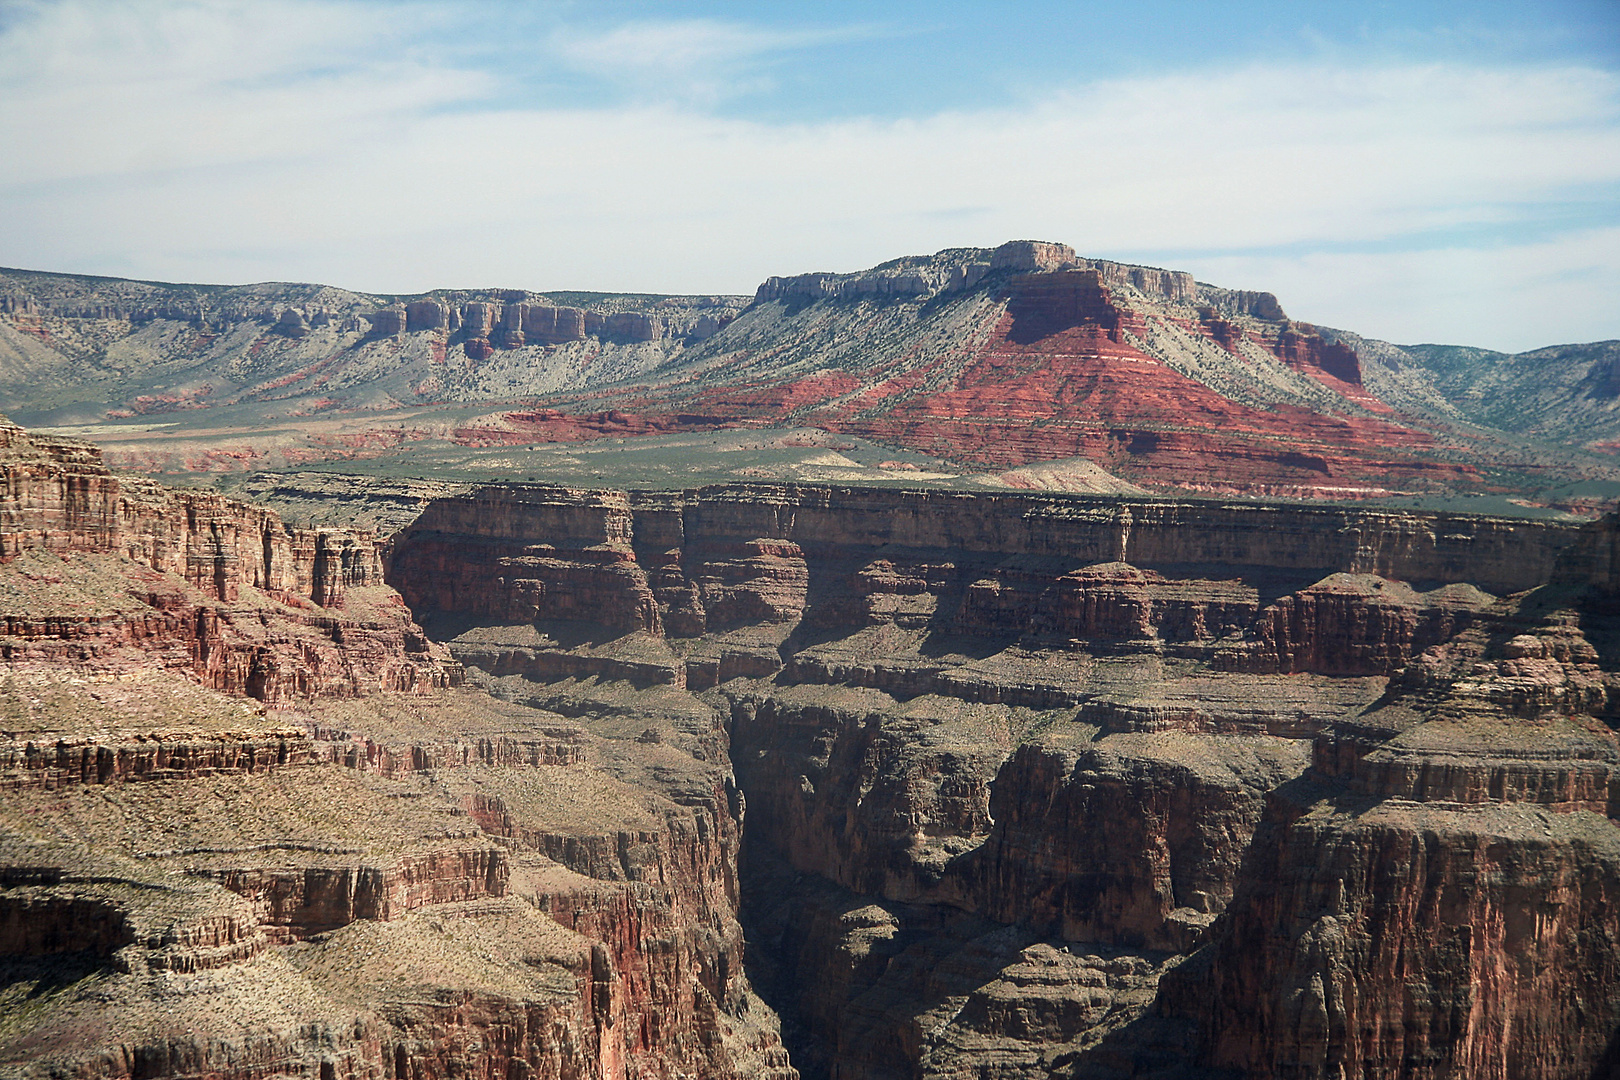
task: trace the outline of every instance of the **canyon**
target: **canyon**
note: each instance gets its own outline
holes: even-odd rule
[[[19,413],[67,429],[114,434],[111,461],[151,473],[349,461],[355,476],[311,472],[255,481],[306,522],[217,493],[115,472],[97,446],[0,423],[0,1071],[27,1077],[1565,1077],[1620,1071],[1620,623],[1615,517],[1579,522],[1264,500],[1529,491],[1533,483],[1612,480],[1600,344],[1490,363],[1438,345],[1402,348],[1291,320],[1272,294],[1198,283],[1188,274],[1081,257],[1065,244],[949,250],[852,273],[764,281],[752,298],[445,290],[415,298],[309,286],[179,287],[23,272],[0,273],[0,395]],[[870,457],[883,485],[737,482],[591,489],[399,471],[426,444],[488,449],[484,469],[522,472],[524,449],[759,431],[832,477]],[[1542,381],[1530,409],[1504,410],[1544,365],[1568,376]],[[387,537],[330,519],[387,522]]]
[[[539,704],[579,677],[700,694],[730,720],[730,759],[746,802],[744,904],[762,994],[781,1012],[795,1066],[813,1076],[1596,1076],[1615,1049],[1616,745],[1611,716],[1614,521],[1584,527],[1364,510],[734,485],[679,495],[503,486],[435,504],[396,540],[390,572],[411,605],[495,694]]]
[[[0,718],[0,1073],[25,1077],[595,1078],[1202,1077],[1589,1077],[1620,1071],[1620,521],[1568,522],[1356,506],[757,483],[646,491],[506,483],[441,493],[394,535],[290,525],[270,509],[111,472],[94,445],[0,426]]]
[[[28,422],[93,435],[121,468],[152,473],[238,471],[353,460],[361,471],[400,468],[426,444],[521,448],[745,429],[808,428],[928,455],[1003,487],[1043,486],[1318,499],[1504,494],[1592,514],[1613,500],[1561,489],[1616,483],[1612,343],[1567,346],[1517,357],[1441,346],[1401,347],[1290,318],[1273,293],[1208,285],[1184,272],[1083,257],[1063,243],[1014,240],[994,248],[956,248],[893,260],[865,271],[769,277],[751,296],[678,296],[446,289],[415,296],[376,296],[316,285],[184,286],[0,270],[0,407]],[[1036,482],[1018,469],[1058,462]]]

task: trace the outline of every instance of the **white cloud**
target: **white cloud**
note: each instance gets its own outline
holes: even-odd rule
[[[430,9],[389,11],[372,5],[283,0],[254,4],[225,0],[72,0],[12,6],[16,16],[0,42],[0,144],[15,150],[0,159],[0,186],[16,185],[318,156],[333,145],[385,134],[386,126],[420,115],[422,110],[476,97],[493,87],[489,76],[435,66],[414,55],[405,28],[419,30]]]
[[[881,33],[878,28],[865,26],[782,29],[696,18],[680,20],[640,20],[623,23],[606,30],[584,31],[568,26],[558,27],[549,38],[550,55],[565,68],[613,84],[642,102],[676,102],[709,107],[743,94],[770,88],[772,63],[797,50],[870,38]]]
[[[1209,259],[1200,266],[1200,278],[1269,283],[1292,316],[1403,344],[1438,343],[1473,345],[1508,351],[1620,337],[1614,298],[1620,295],[1620,226],[1579,230],[1552,240],[1476,248],[1442,247],[1393,255],[1322,253],[1285,257],[1252,256]]]
[[[903,120],[848,119],[772,124],[725,118],[702,106],[706,79],[723,88],[756,58],[803,43],[791,34],[709,22],[634,23],[596,36],[554,39],[570,62],[686,86],[660,103],[586,109],[498,106],[499,74],[456,67],[390,8],[283,1],[148,3],[47,5],[0,34],[0,145],[28,148],[0,159],[0,263],[187,280],[309,279],[380,291],[477,284],[660,291],[748,291],[767,274],[862,267],[901,254],[1029,236],[1064,240],[1089,253],[1123,258],[1140,251],[1227,285],[1272,289],[1297,316],[1380,336],[1515,347],[1620,333],[1613,237],[1594,225],[1508,247],[1500,230],[1552,203],[1620,185],[1620,78],[1595,69],[1274,64],[1071,85],[1015,108],[946,112]],[[1465,225],[1485,237],[1477,251],[1455,239]],[[1560,266],[1583,266],[1574,283],[1556,284]],[[1533,275],[1537,304],[1521,303]]]
[[[665,74],[684,73],[804,47],[848,40],[864,35],[865,31],[847,28],[831,30],[775,30],[705,19],[639,21],[622,24],[606,31],[594,33],[560,30],[554,38],[561,53],[582,66],[607,73],[628,69],[646,69]]]

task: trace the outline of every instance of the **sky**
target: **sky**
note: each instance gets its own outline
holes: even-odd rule
[[[1620,0],[1359,3],[1034,0],[1011,2],[384,2],[364,0],[0,0],[0,266],[187,282],[314,281],[383,294],[480,287],[680,293],[751,293],[766,276],[861,269],[898,256],[1026,238],[1065,241],[1084,255],[1189,270],[1204,282],[1275,292],[1290,316],[1401,343],[1446,342],[1512,351],[1620,335]]]

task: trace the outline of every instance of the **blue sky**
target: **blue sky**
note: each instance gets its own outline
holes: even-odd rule
[[[0,174],[0,265],[192,281],[312,280],[380,292],[475,286],[675,292],[749,292],[768,274],[858,269],[899,255],[1020,238],[1059,239],[1090,255],[1189,269],[1207,282],[1275,291],[1291,315],[1396,341],[1448,341],[1511,350],[1620,334],[1620,0],[1526,3],[473,3],[283,0],[0,0]]]

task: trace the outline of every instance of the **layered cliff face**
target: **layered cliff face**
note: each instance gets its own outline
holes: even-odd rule
[[[742,808],[713,714],[681,715],[656,696],[619,695],[582,710],[600,718],[577,720],[456,687],[461,669],[423,635],[382,575],[377,542],[366,534],[287,528],[268,510],[110,475],[92,446],[33,438],[11,425],[0,429],[8,484],[0,509],[0,587],[6,604],[0,691],[0,1070],[9,1076],[412,1078],[460,1076],[617,1079],[691,1076],[793,1078],[774,1014],[753,994],[744,971],[737,865]]]
[[[1548,579],[1560,552],[1580,535],[1568,526],[1465,516],[1036,496],[997,496],[810,486],[731,485],[675,494],[596,491],[517,484],[436,502],[394,542],[392,578],[416,611],[499,622],[587,621],[617,630],[680,638],[724,637],[726,630],[798,624],[835,629],[893,624],[897,628],[1057,642],[1099,639],[1163,644],[1243,670],[1387,675],[1424,649],[1457,633],[1497,594],[1523,590]]]
[[[410,452],[411,443],[444,438],[477,448],[703,432],[729,427],[804,426],[878,441],[992,473],[1050,460],[1119,475],[1108,482],[1230,493],[1333,499],[1400,493],[1537,488],[1537,481],[1611,476],[1610,442],[1555,421],[1521,422],[1497,396],[1487,410],[1433,349],[1410,351],[1290,319],[1273,294],[1200,284],[1185,272],[1085,258],[1063,243],[1012,241],[994,249],[949,249],[848,274],[815,273],[767,279],[751,297],[445,291],[409,298],[370,296],[317,286],[267,285],[204,289],[0,270],[0,384],[0,405],[39,424],[132,420],[158,412],[225,413],[232,431],[191,439],[183,453],[132,437],[121,449],[127,467],[212,470]],[[1612,388],[1575,355],[1596,346],[1564,350],[1574,367],[1537,411],[1598,415]],[[488,403],[483,415],[455,405]],[[331,429],[305,430],[310,416]]]
[[[743,895],[757,983],[783,1015],[796,1066],[814,1076],[968,1075],[1569,1076],[1597,1069],[1620,1027],[1620,987],[1612,966],[1620,845],[1613,818],[1620,753],[1612,728],[1615,524],[1577,528],[1463,516],[816,488],[725,487],[668,496],[503,487],[433,509],[395,545],[389,575],[465,661],[493,673],[507,695],[554,703],[575,678],[602,678],[606,661],[670,695],[697,693],[727,718],[736,784],[746,798]],[[467,627],[507,602],[470,594],[439,608],[443,559],[465,536],[490,598],[576,588],[557,560],[592,566],[608,548],[625,573],[594,604],[603,613],[657,608],[633,624],[542,619],[523,628]]]
[[[1307,775],[1272,792],[1250,853],[1250,866],[1207,961],[1181,992],[1207,993],[1204,1054],[1213,1063],[1264,1075],[1556,1077],[1608,1074],[1616,1065],[1615,875],[1620,866],[1616,761],[1613,552],[1616,530],[1614,521],[1588,529],[1549,585],[1491,610],[1484,622],[1428,650],[1391,683],[1386,706],[1320,732]]]
[[[201,492],[170,490],[145,480],[113,477],[90,444],[35,437],[10,424],[0,426],[0,466],[7,483],[0,505],[0,584],[6,591],[1,655],[11,667],[77,666],[100,673],[157,665],[189,674],[207,686],[268,701],[432,688],[456,677],[442,651],[427,642],[394,591],[384,585],[377,539],[337,529],[290,529],[272,512]]]
[[[5,956],[0,1068],[16,1076],[439,1077],[462,1075],[597,1078],[702,1076],[793,1078],[770,1011],[753,996],[743,971],[741,930],[736,918],[737,797],[723,765],[693,756],[710,736],[648,717],[659,738],[637,740],[461,689],[310,704],[266,712],[153,671],[134,679],[71,683],[56,675],[13,675],[0,702],[14,735],[57,746],[54,761],[15,751],[0,767],[0,952]],[[75,735],[104,766],[83,771],[60,759]]]
[[[169,672],[16,666],[0,698],[14,744],[0,765],[0,944],[9,956],[0,1058],[25,1075],[736,1077],[1560,1077],[1604,1074],[1620,1034],[1620,744],[1612,727],[1620,681],[1620,527],[1259,505],[751,485],[653,494],[506,485],[436,502],[390,546],[386,577],[468,672],[469,687],[319,698],[269,710]],[[236,580],[240,598],[259,588],[236,563],[202,560],[197,580]]]

